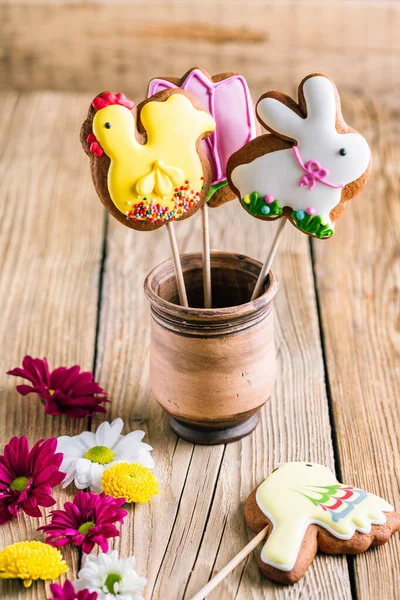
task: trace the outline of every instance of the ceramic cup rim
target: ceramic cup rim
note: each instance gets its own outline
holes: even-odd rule
[[[174,270],[172,258],[168,258],[157,265],[148,273],[144,283],[144,291],[151,304],[163,309],[169,313],[178,313],[189,317],[205,318],[213,316],[227,317],[236,316],[239,308],[242,315],[253,313],[263,308],[273,300],[278,288],[278,279],[271,269],[267,276],[268,285],[262,295],[255,299],[242,304],[220,308],[202,308],[186,307],[172,303],[160,296],[154,291],[153,287],[157,274],[168,267],[168,270],[173,274]],[[262,267],[262,263],[256,259],[240,253],[234,252],[211,251],[211,267],[214,260],[222,259],[230,259],[235,258],[240,261],[244,261],[256,268],[260,272]],[[183,272],[185,275],[185,264],[189,263],[195,259],[202,261],[202,254],[199,252],[180,254]]]

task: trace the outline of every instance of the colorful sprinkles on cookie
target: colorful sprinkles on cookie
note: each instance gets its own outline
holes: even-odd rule
[[[173,219],[179,218],[187,212],[192,210],[200,200],[200,191],[195,192],[187,179],[182,186],[174,189],[174,193],[172,199],[175,208],[171,209],[167,206],[163,206],[159,203],[156,203],[145,196],[143,200],[134,205],[126,216],[134,221],[139,220],[146,220],[152,223],[159,221],[167,221]]]
[[[228,164],[228,178],[233,189],[241,200],[241,204],[251,215],[261,219],[288,218],[301,231],[318,238],[330,238],[335,231],[334,222],[342,212],[345,203],[358,193],[367,182],[371,164],[371,152],[365,139],[357,132],[346,124],[340,112],[340,100],[335,86],[325,75],[310,75],[303,80],[299,87],[299,105],[286,96],[277,92],[270,92],[261,97],[257,104],[256,110],[259,121],[270,133],[260,137],[245,146],[232,156]],[[254,157],[249,163],[247,156]]]
[[[135,229],[138,223],[141,229],[154,229],[169,221],[184,218],[197,210],[205,200],[209,184],[205,185],[205,171],[210,171],[198,140],[214,131],[215,123],[209,113],[193,102],[193,97],[186,92],[177,89],[164,91],[142,103],[138,108],[136,118],[132,112],[135,104],[123,95],[105,92],[93,100],[88,117],[83,126],[81,138],[85,149],[92,157],[91,168],[96,189],[107,208],[121,221]]]

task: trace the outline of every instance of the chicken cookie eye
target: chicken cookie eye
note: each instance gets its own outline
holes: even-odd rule
[[[106,122],[105,124],[105,128],[110,129],[112,125],[111,124],[110,122]]]
[[[310,464],[306,464],[307,467],[311,467],[314,465]]]
[[[345,156],[347,154],[347,150],[345,148],[341,148],[339,151],[339,153],[341,156]]]

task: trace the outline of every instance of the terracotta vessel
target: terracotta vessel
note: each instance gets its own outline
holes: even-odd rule
[[[271,396],[276,374],[272,302],[278,287],[277,278],[270,272],[266,280],[263,294],[254,301],[249,301],[262,265],[254,259],[233,253],[213,252],[211,257],[213,309],[202,309],[203,297],[202,255],[196,254],[180,255],[190,308],[180,307],[172,259],[165,261],[152,270],[145,282],[145,292],[150,302],[152,318],[151,332],[150,369],[151,390],[154,397],[170,416],[170,427],[181,437],[200,444],[214,444],[234,441],[250,433],[258,423],[258,411]]]

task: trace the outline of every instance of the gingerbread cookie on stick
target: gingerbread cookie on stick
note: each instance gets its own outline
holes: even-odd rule
[[[251,215],[264,220],[286,217],[299,229],[308,234],[320,238],[332,237],[334,230],[334,223],[343,211],[346,202],[355,196],[366,184],[371,170],[371,151],[363,136],[346,124],[341,112],[340,99],[335,84],[324,75],[314,74],[306,77],[299,86],[298,104],[289,97],[278,92],[269,92],[261,96],[256,106],[257,117],[262,125],[272,133],[261,136],[245,146],[229,159],[227,173],[230,184],[241,200],[242,205]]]
[[[81,141],[84,149],[91,159],[91,171],[95,187],[100,199],[112,215],[125,225],[134,229],[148,231],[156,229],[170,221],[188,218],[201,207],[207,196],[211,181],[211,171],[200,141],[214,130],[215,122],[194,95],[179,89],[164,91],[140,103],[136,111],[133,102],[121,94],[105,92],[96,97],[90,106],[88,116],[81,129]]]
[[[145,100],[135,109],[133,102],[120,93],[105,92],[96,97],[91,104],[87,118],[81,127],[81,142],[86,153],[90,156],[92,178],[100,199],[114,217],[128,227],[143,231],[151,231],[166,224],[169,231],[182,305],[187,305],[187,301],[177,248],[171,221],[187,218],[196,212],[206,200],[211,182],[211,170],[202,145],[202,139],[214,132],[215,122],[196,97],[186,91],[175,89],[163,91]]]
[[[281,465],[247,497],[244,510],[246,524],[257,534],[241,552],[236,556],[201,590],[190,600],[203,600],[259,543],[264,542],[258,562],[261,573],[269,579],[278,583],[291,584],[298,582],[304,575],[312,562],[318,550],[328,554],[356,554],[366,551],[369,547],[386,544],[393,533],[400,529],[400,516],[387,501],[364,490],[340,483],[330,469],[322,465],[302,462],[289,462]]]
[[[251,141],[228,159],[227,174],[229,183],[247,212],[256,218],[264,220],[284,219],[276,233],[251,299],[258,297],[275,255],[285,223],[289,220],[300,230],[309,235],[322,239],[331,237],[335,230],[334,224],[344,209],[346,202],[355,196],[367,183],[371,169],[371,151],[364,137],[346,123],[341,112],[340,100],[335,84],[324,75],[314,74],[308,76],[299,84],[298,103],[280,92],[269,92],[260,97],[256,107],[257,116],[261,124],[270,132]]]
[[[353,554],[364,552],[372,545],[381,545],[387,542],[392,534],[400,529],[400,516],[386,500],[361,489],[339,483],[333,473],[326,466],[310,463],[294,462],[283,464],[249,495],[245,507],[245,517],[247,525],[257,533],[270,524],[271,530],[261,552],[258,564],[261,572],[268,578],[279,583],[294,583],[301,579],[314,558],[318,550],[330,554],[348,553]]]

